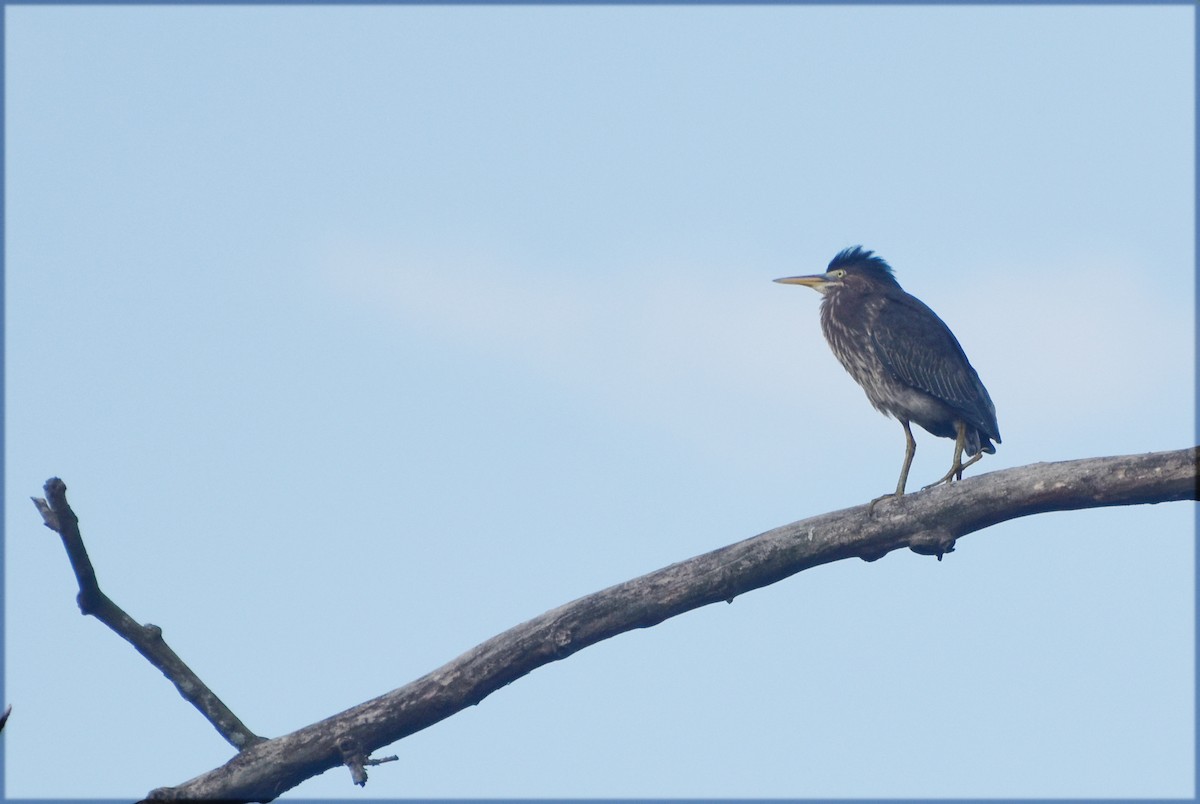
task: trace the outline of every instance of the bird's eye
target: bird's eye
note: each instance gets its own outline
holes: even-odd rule
[[[838,279],[842,278],[846,275],[846,271],[843,269],[836,269],[831,272],[834,278],[838,278]]]

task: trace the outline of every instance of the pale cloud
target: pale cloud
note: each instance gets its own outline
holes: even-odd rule
[[[602,274],[517,265],[475,255],[413,254],[398,248],[342,248],[325,265],[326,280],[338,293],[380,310],[429,335],[460,344],[613,398],[653,398],[680,382],[692,387],[753,387],[771,383],[781,360],[793,363],[798,340],[819,335],[815,322],[816,298],[803,300],[771,283],[769,271],[723,278],[717,272],[660,264],[623,268]]]
[[[861,403],[861,417],[874,415],[828,352],[817,325],[818,295],[772,284],[770,270],[672,264],[662,261],[597,273],[522,265],[473,254],[415,254],[398,247],[339,248],[325,266],[327,279],[337,292],[434,338],[466,348],[601,401],[622,415],[710,433],[715,438],[739,416],[797,414],[810,417]],[[1138,267],[1092,261],[1045,270],[983,265],[930,292],[914,280],[910,289],[927,300],[955,330],[996,401],[1004,437],[1028,442],[1097,434],[1115,426],[1129,428],[1139,414],[1150,415],[1190,432],[1194,361],[1191,289],[1167,300],[1130,278]]]
[[[1189,265],[1171,269],[1103,255],[1082,255],[1074,260],[1060,260],[1051,265],[982,265],[938,301],[995,399],[1006,440],[1015,428],[1027,427],[1028,442],[1060,438],[1120,441],[1146,437],[1145,449],[1165,448],[1173,437],[1183,446],[1191,440],[1195,373],[1193,281]]]

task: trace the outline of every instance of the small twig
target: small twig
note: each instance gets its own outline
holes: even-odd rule
[[[36,497],[30,498],[38,509],[42,517],[46,527],[56,532],[59,532],[59,526],[57,517],[54,513],[45,499]]]
[[[66,484],[58,478],[50,478],[45,484],[46,499],[31,498],[47,526],[60,535],[79,585],[78,604],[83,614],[94,616],[131,644],[175,685],[182,696],[196,707],[228,742],[240,751],[265,739],[250,731],[174,652],[164,641],[160,627],[151,624],[140,625],[101,591],[94,568],[83,542],[78,525],[78,519],[66,500]]]
[[[397,755],[374,759],[369,757],[358,740],[350,734],[343,734],[335,740],[342,757],[343,764],[350,770],[353,784],[364,787],[369,777],[364,767],[380,765],[386,762],[398,761]]]
[[[10,703],[5,709],[2,715],[0,715],[0,731],[2,731],[11,713],[12,707]]]

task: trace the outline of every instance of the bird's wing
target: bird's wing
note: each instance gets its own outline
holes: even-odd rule
[[[901,381],[941,400],[962,412],[967,422],[999,442],[999,436],[994,407],[989,395],[952,332],[930,308],[912,296],[903,299],[889,298],[878,308],[871,330],[877,353],[884,365]]]

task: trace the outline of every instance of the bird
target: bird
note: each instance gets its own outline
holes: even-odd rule
[[[822,274],[775,279],[778,283],[807,286],[822,294],[819,316],[822,332],[836,358],[865,392],[868,399],[877,410],[900,421],[906,437],[905,457],[895,492],[882,495],[871,502],[870,509],[881,500],[903,496],[916,447],[910,424],[914,423],[936,436],[956,439],[953,460],[948,473],[924,489],[961,479],[963,470],[980,460],[984,453],[993,454],[1001,440],[993,401],[954,334],[931,308],[901,288],[890,265],[872,251],[857,245],[839,251]]]

